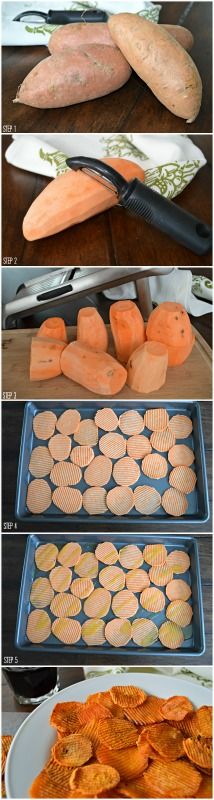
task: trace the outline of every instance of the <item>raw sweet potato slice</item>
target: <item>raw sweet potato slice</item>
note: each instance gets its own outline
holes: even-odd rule
[[[94,420],[97,426],[103,430],[107,431],[105,432],[110,432],[115,430],[118,426],[119,422],[118,418],[115,412],[112,408],[106,408],[98,409],[95,415]]]
[[[150,581],[148,573],[143,569],[136,569],[134,568],[127,572],[125,576],[126,584],[127,589],[135,593],[142,592],[142,590],[150,586]]]
[[[107,565],[111,565],[115,564],[118,560],[118,552],[114,544],[111,542],[105,541],[107,542],[102,542],[97,545],[95,552],[96,558],[103,563]]]
[[[66,592],[58,592],[54,597],[51,603],[50,609],[53,615],[58,618],[73,617],[77,616],[81,610],[81,603],[80,599]]]
[[[58,549],[56,545],[52,543],[48,543],[46,544],[40,545],[36,548],[35,553],[35,562],[38,569],[45,572],[49,572],[55,566],[58,555]]]
[[[184,573],[189,569],[190,565],[190,558],[188,554],[188,553],[183,550],[172,550],[167,556],[166,563],[167,561],[167,565],[171,567],[174,573],[180,573],[180,574]]]
[[[124,456],[126,457],[120,459],[114,464],[113,469],[113,477],[116,483],[121,486],[131,486],[139,480],[140,474],[140,468],[136,461],[128,456]]]
[[[45,477],[50,474],[53,467],[54,463],[53,459],[48,449],[48,447],[44,446],[36,446],[31,452],[30,460],[29,465],[29,470],[32,476],[36,478],[41,478]]]
[[[82,419],[79,425],[78,429],[74,434],[74,441],[80,445],[92,447],[98,443],[98,434],[97,427],[93,419]]]
[[[56,486],[72,486],[77,485],[81,481],[82,477],[82,472],[79,466],[76,465],[71,462],[65,461],[64,460],[55,463],[51,471],[50,475],[50,479],[52,483]]]
[[[110,322],[115,348],[117,360],[122,363],[126,364],[133,351],[135,351],[138,346],[142,345],[146,338],[144,322],[142,315],[136,304],[131,300],[120,300],[110,306]]]
[[[60,764],[64,766],[69,766],[72,768],[79,766],[89,761],[92,755],[92,746],[90,740],[78,733],[76,734],[71,734],[56,743],[52,749],[52,754],[54,759]]]
[[[152,583],[153,583],[157,586],[166,586],[168,582],[172,580],[173,576],[173,572],[171,567],[166,563],[158,565],[154,565],[150,568],[149,572],[149,576]]]
[[[149,394],[156,391],[162,387],[165,383],[168,364],[168,351],[166,346],[158,342],[151,341],[147,341],[135,350],[132,353],[127,364],[127,384],[132,390],[142,394]]]
[[[152,613],[158,613],[165,608],[165,597],[163,592],[157,588],[154,587],[144,588],[140,596],[140,603],[143,608]]]
[[[191,596],[191,589],[188,583],[185,581],[181,579],[173,579],[167,584],[166,589],[166,594],[169,600],[171,601],[176,600],[180,600],[187,601]]]
[[[153,789],[153,797],[157,797],[156,792],[158,792],[164,797],[178,798],[193,797],[199,788],[201,780],[201,776],[197,769],[196,769],[186,761],[179,760],[179,761],[170,762],[166,763],[162,762],[154,761],[150,764],[148,769],[144,774],[144,779],[146,786],[151,792]]]
[[[144,429],[144,419],[142,415],[136,410],[132,409],[124,412],[120,415],[119,420],[119,426],[122,433],[129,436],[141,434]]]
[[[45,337],[43,338],[36,336],[31,339],[30,369],[30,381],[40,381],[45,380],[59,376],[62,372],[60,361],[62,352],[66,346],[65,342],[55,339]]]
[[[144,418],[145,427],[152,431],[158,431],[166,429],[168,426],[169,421],[169,417],[168,413],[166,409],[157,407],[155,408],[147,409]]]
[[[98,573],[98,562],[93,552],[86,552],[81,555],[78,561],[75,566],[75,571],[78,576],[83,577],[92,578],[96,578]]]
[[[100,584],[112,592],[117,592],[124,588],[125,584],[125,575],[122,569],[113,565],[109,565],[101,570],[99,574],[99,578]]]
[[[91,764],[91,765],[80,767],[74,770],[70,779],[70,786],[73,791],[81,791],[83,797],[90,797],[99,796],[101,793],[114,788],[120,782],[120,776],[118,771],[112,767],[101,764]]]
[[[54,460],[59,462],[65,460],[69,457],[71,448],[71,440],[69,436],[65,436],[59,433],[58,433],[50,438],[48,445],[50,453]]]
[[[138,645],[142,647],[150,647],[158,638],[158,629],[154,622],[149,619],[140,618],[136,619],[132,623],[132,637],[134,642]]]
[[[65,644],[74,644],[80,640],[81,634],[81,627],[80,622],[76,620],[71,618],[56,618],[52,624],[51,630],[55,637]]]
[[[73,447],[70,454],[70,458],[72,462],[73,463],[80,466],[81,467],[79,468],[88,466],[88,464],[90,464],[94,457],[94,453],[93,449],[89,446],[85,445],[81,445],[79,446]]]
[[[56,414],[51,411],[44,411],[36,414],[33,418],[33,430],[35,435],[38,439],[47,440],[54,435],[57,419]]]
[[[173,649],[177,649],[182,645],[184,641],[184,637],[182,629],[175,622],[167,621],[162,624],[159,629],[158,635],[161,642],[163,646],[173,650]]]
[[[153,448],[158,451],[161,452],[167,452],[175,443],[175,436],[173,432],[168,428],[165,429],[160,431],[154,431],[151,436],[150,438],[150,442]]]
[[[148,454],[152,452],[152,448],[149,440],[146,436],[142,435],[135,435],[130,437],[127,441],[127,452],[128,456],[137,460],[142,459]]]
[[[143,515],[149,515],[154,513],[160,508],[161,502],[161,496],[157,490],[153,487],[145,485],[143,486],[137,486],[134,490],[134,505],[137,511],[138,511]]]
[[[106,326],[101,316],[95,307],[91,306],[92,307],[84,307],[79,310],[77,317],[77,340],[91,348],[92,350],[101,351],[108,351],[108,335]]]
[[[109,353],[92,350],[78,341],[72,341],[63,351],[60,363],[63,374],[68,378],[79,384],[97,395],[113,396],[119,393],[125,384],[127,377],[127,370],[120,364]]]
[[[31,611],[28,617],[27,622],[26,635],[29,641],[33,643],[40,643],[46,640],[49,636],[51,632],[51,619],[46,611],[36,609]]]
[[[26,505],[29,511],[33,514],[39,514],[43,513],[50,507],[51,503],[51,490],[49,485],[46,480],[42,479],[33,479],[28,485],[26,501]]]
[[[70,408],[64,411],[57,420],[56,428],[60,434],[67,435],[71,435],[75,433],[78,429],[81,420],[81,416],[78,410]]]
[[[54,592],[52,587],[48,578],[39,577],[34,580],[31,587],[30,597],[30,601],[32,605],[36,608],[44,608],[50,605],[52,600],[54,596]]]
[[[82,552],[82,548],[80,544],[76,542],[68,542],[59,551],[57,559],[59,563],[63,566],[67,567],[71,567],[75,565],[78,561]]]
[[[146,563],[152,566],[155,565],[161,565],[165,563],[167,556],[167,551],[165,546],[161,544],[153,544],[151,545],[146,545],[143,551],[143,556]]]
[[[78,488],[77,490],[76,488],[60,486],[55,489],[52,495],[52,501],[63,513],[68,514],[74,514],[79,512],[82,506],[82,495]]]
[[[107,506],[111,513],[120,516],[127,515],[132,509],[134,505],[134,494],[131,488],[127,486],[118,486],[108,491],[106,500]]]
[[[166,490],[162,496],[161,501],[162,506],[167,514],[171,516],[176,517],[183,516],[186,512],[188,508],[188,501],[185,495],[174,488],[171,488]]]
[[[130,544],[132,545],[126,545],[119,550],[119,559],[121,566],[127,569],[131,569],[140,567],[143,563],[143,556],[142,552],[138,546]]]
[[[191,622],[193,614],[193,610],[190,604],[183,600],[174,600],[167,605],[166,614],[167,619],[171,620],[171,621],[175,622],[183,628],[189,625]]]
[[[94,585],[92,580],[89,578],[77,578],[72,581],[70,588],[70,592],[71,591],[73,595],[81,599],[85,599],[87,597],[92,593],[94,589]]]
[[[101,452],[105,455],[110,458],[116,459],[120,458],[124,456],[126,452],[126,440],[121,434],[109,432],[110,433],[105,434],[100,438],[99,443],[99,448]]]
[[[37,335],[39,338],[48,337],[46,338],[56,339],[67,344],[68,339],[67,334],[67,329],[63,318],[59,317],[50,317],[43,322],[38,330]]]
[[[180,466],[186,466],[190,467],[195,459],[195,455],[192,449],[185,445],[179,444],[181,445],[175,445],[169,450],[168,455],[168,460],[173,467]]]
[[[153,480],[159,480],[166,477],[168,471],[168,467],[166,459],[158,453],[153,453],[145,456],[142,461],[142,471],[145,475]]]
[[[111,477],[112,469],[112,463],[111,459],[103,455],[97,455],[93,460],[87,467],[84,473],[84,479],[86,483],[90,486],[94,487],[101,486],[106,486],[109,482]]]
[[[49,578],[51,585],[55,592],[65,592],[69,587],[71,583],[72,576],[72,572],[70,568],[63,566],[57,566],[52,569],[49,575]]]
[[[105,623],[102,619],[94,618],[92,619],[88,619],[83,623],[82,628],[82,638],[85,643],[89,646],[102,646],[105,642]]]
[[[83,494],[83,507],[86,512],[91,515],[95,515],[104,514],[107,512],[107,503],[106,505],[107,491],[103,487],[99,486],[94,486],[96,487],[91,487],[87,489]]]
[[[132,638],[132,628],[130,620],[117,618],[118,619],[113,619],[108,622],[105,627],[105,637],[109,644],[115,647],[119,647],[126,646]]]
[[[129,618],[134,617],[138,610],[138,601],[134,593],[125,589],[115,594],[112,600],[112,610],[116,617]]]
[[[194,491],[195,485],[196,485],[197,477],[195,473],[191,468],[183,465],[184,466],[177,466],[172,469],[169,475],[169,484],[176,489],[184,494],[188,494]]]
[[[108,614],[111,604],[111,594],[107,589],[103,588],[96,588],[84,602],[84,613],[87,617],[92,618],[104,618]]]
[[[177,439],[184,439],[189,437],[191,433],[193,428],[191,419],[185,415],[181,415],[177,414],[170,418],[169,424],[169,428],[176,438]]]

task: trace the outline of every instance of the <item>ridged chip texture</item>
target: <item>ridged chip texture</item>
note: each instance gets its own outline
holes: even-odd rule
[[[193,428],[191,419],[185,415],[175,415],[170,419],[169,423],[169,427],[172,432],[176,438],[177,439],[184,439],[188,437],[191,433]]]
[[[162,506],[167,514],[170,516],[176,517],[183,516],[186,512],[188,508],[188,501],[185,495],[174,488],[171,488],[166,490],[162,496],[161,501]]]
[[[51,543],[40,545],[36,548],[35,553],[35,562],[37,567],[42,571],[47,572],[51,570],[55,566],[58,555],[58,548],[55,544]]]
[[[81,417],[79,411],[76,409],[66,409],[58,418],[56,424],[56,428],[61,434],[70,436],[75,433],[78,429],[80,423]]]
[[[163,408],[155,408],[151,409],[147,409],[144,418],[145,427],[152,431],[162,431],[168,427],[169,420],[169,416],[167,411]]]
[[[94,453],[93,449],[89,446],[85,445],[81,445],[73,447],[72,447],[70,455],[70,460],[71,458],[72,463],[76,464],[81,467],[85,467],[89,464],[90,464],[94,457]]]
[[[116,483],[121,486],[131,486],[136,483],[139,479],[140,475],[140,468],[138,464],[137,464],[135,460],[127,456],[125,456],[116,462],[113,467],[113,477]]]
[[[26,503],[28,510],[33,514],[39,514],[43,513],[50,507],[52,498],[51,495],[51,489],[49,485],[46,480],[42,479],[38,479],[34,478],[28,485]]]
[[[52,437],[54,433],[56,424],[57,418],[55,413],[51,411],[43,411],[45,412],[40,412],[35,415],[33,419],[33,429],[36,437],[45,441]]]
[[[107,494],[106,502],[108,508],[114,515],[121,516],[128,514],[132,509],[134,505],[134,496],[133,492],[131,488],[127,486],[117,486],[110,490]]]
[[[134,490],[134,503],[135,509],[143,515],[149,515],[153,514],[160,508],[161,504],[161,496],[157,490],[153,487],[146,485],[141,486],[137,486]]]
[[[93,515],[105,514],[107,511],[107,503],[106,505],[107,492],[105,488],[100,486],[94,486],[96,487],[91,487],[87,489],[83,494],[82,500],[84,509],[88,514]]]
[[[152,452],[152,448],[149,440],[146,436],[142,434],[143,435],[134,435],[127,439],[127,452],[128,456],[137,460],[143,459],[146,455]]]
[[[69,461],[61,461],[56,463],[55,463],[52,469],[50,474],[50,478],[52,482],[55,486],[73,486],[77,484],[81,481],[82,477],[82,472],[79,466],[74,464]]]
[[[48,447],[52,457],[56,461],[64,461],[69,457],[71,449],[71,441],[70,437],[61,435],[63,434],[58,433],[53,436],[49,439]]]
[[[98,409],[95,415],[94,419],[97,426],[103,430],[107,432],[115,431],[118,426],[119,422],[119,421],[117,416],[113,409],[109,408],[101,408],[103,409]]]
[[[29,470],[32,476],[36,478],[42,478],[50,474],[54,463],[53,459],[48,449],[48,447],[44,446],[38,446],[32,449],[29,465]]]
[[[98,430],[94,420],[90,419],[83,419],[80,423],[77,432],[75,432],[73,437],[74,441],[80,445],[86,445],[92,447],[97,444],[98,440]]]
[[[82,495],[79,489],[68,487],[60,486],[55,489],[52,495],[52,501],[63,513],[68,514],[74,514],[81,510],[82,504]]]
[[[114,433],[107,433],[102,436],[99,440],[99,448],[102,453],[106,456],[110,458],[116,459],[120,458],[124,456],[126,452],[126,440],[121,434],[112,432]]]
[[[54,592],[52,587],[48,578],[44,577],[39,577],[34,580],[31,587],[30,597],[30,601],[32,605],[36,608],[44,608],[49,606],[54,596]]]
[[[144,429],[144,419],[140,413],[136,410],[129,410],[120,415],[119,420],[119,426],[121,431],[125,434],[131,436],[141,434]]]
[[[81,634],[81,626],[78,620],[68,618],[56,618],[52,624],[52,633],[61,641],[66,644],[74,644],[80,640]]]
[[[82,548],[79,543],[71,541],[65,544],[59,551],[57,560],[62,566],[73,567],[78,561],[82,552]]]
[[[100,486],[106,486],[109,482],[111,477],[112,469],[112,464],[111,459],[103,455],[97,455],[93,460],[86,468],[84,474],[84,479],[87,485],[95,487]]]

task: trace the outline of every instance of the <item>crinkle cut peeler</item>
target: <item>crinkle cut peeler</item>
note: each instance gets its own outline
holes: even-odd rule
[[[66,160],[68,167],[74,170],[84,170],[91,174],[96,179],[108,184],[111,189],[118,195],[120,207],[121,206],[138,217],[143,217],[145,221],[160,230],[179,243],[198,255],[202,255],[208,252],[212,246],[212,230],[210,226],[183,209],[170,200],[164,197],[152,189],[136,178],[130,181],[126,181],[115,169],[98,159],[85,157],[71,157]]]
[[[44,19],[46,24],[55,25],[62,25],[72,23],[77,23],[84,22],[91,23],[106,22],[108,18],[107,12],[97,9],[86,8],[81,10],[50,10],[46,13],[41,11],[25,11],[18,14],[13,20],[21,22],[27,18],[38,17]]]

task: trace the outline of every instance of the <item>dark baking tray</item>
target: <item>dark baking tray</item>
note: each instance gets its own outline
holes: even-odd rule
[[[34,645],[27,640],[26,633],[27,617],[32,606],[29,601],[31,586],[34,579],[44,574],[39,571],[35,564],[35,550],[40,545],[52,541],[60,547],[67,542],[77,540],[85,551],[94,551],[98,542],[105,540],[105,535],[97,534],[79,534],[75,536],[63,534],[54,534],[50,537],[46,534],[34,534],[28,536],[25,553],[18,608],[15,641],[15,647],[27,651],[65,652],[73,656],[78,652],[85,651],[89,656],[97,653],[105,657],[105,653],[134,656],[142,655],[153,656],[168,656],[171,652],[174,660],[185,655],[194,656],[202,655],[205,649],[205,641],[203,605],[198,548],[196,539],[187,535],[155,536],[155,543],[165,544],[169,553],[173,549],[185,550],[190,556],[190,569],[187,574],[177,575],[191,584],[192,594],[189,602],[193,605],[193,613],[192,626],[187,627],[185,635],[191,637],[186,639],[180,649],[172,651],[164,648],[159,641],[149,648],[141,648],[130,642],[126,647],[120,648],[111,647],[107,642],[101,647],[89,647],[81,640],[77,644],[70,647],[61,643],[51,635],[47,641],[39,645]],[[130,543],[130,535],[118,534],[106,536],[107,540],[113,542],[118,550],[123,546]],[[165,618],[165,613],[152,614],[147,612],[140,607],[137,616],[152,618],[159,628]],[[154,544],[154,536],[138,534],[134,542],[143,549],[146,544]],[[83,623],[87,618],[82,610],[76,619]],[[115,616],[110,611],[104,620],[107,621]],[[94,579],[95,589],[99,584],[98,579]],[[105,565],[100,564],[100,569]],[[170,602],[166,599],[166,605]],[[148,571],[150,566],[146,565]],[[50,615],[54,620],[54,615]],[[131,540],[133,544],[133,535]]]
[[[209,502],[203,434],[199,402],[173,402],[163,403],[138,401],[131,403],[115,401],[78,402],[74,401],[60,402],[38,402],[30,401],[25,404],[18,471],[15,511],[16,518],[25,522],[29,519],[32,523],[50,521],[56,523],[63,520],[67,522],[72,521],[72,527],[76,525],[81,526],[81,521],[89,525],[93,524],[100,529],[101,525],[105,529],[105,522],[111,522],[114,529],[123,519],[125,524],[136,524],[137,529],[143,518],[148,528],[155,522],[162,526],[171,528],[173,524],[177,524],[179,520],[183,523],[199,524],[207,521],[209,517]],[[197,473],[197,481],[195,490],[188,495],[188,509],[186,514],[179,518],[168,516],[162,507],[156,512],[150,516],[143,516],[134,509],[127,515],[122,517],[113,516],[108,510],[104,515],[88,515],[84,509],[71,516],[64,514],[52,503],[45,513],[33,515],[29,512],[26,505],[27,486],[31,479],[28,467],[32,449],[38,442],[33,432],[33,418],[38,411],[49,409],[53,410],[58,417],[67,408],[78,408],[82,418],[93,418],[97,409],[103,406],[113,408],[118,415],[131,408],[138,410],[143,414],[149,408],[162,407],[166,408],[171,416],[177,413],[184,414],[192,418],[193,430],[190,436],[183,441],[195,451],[195,461],[192,467]],[[137,485],[142,484],[155,485],[161,495],[168,487],[167,477],[154,483],[142,473]],[[83,493],[87,487],[83,478],[78,486]],[[108,490],[116,485],[112,477],[108,484]],[[143,433],[149,436],[150,432],[145,428]],[[97,445],[94,449],[96,456],[99,451]],[[99,429],[99,438],[105,433]],[[169,464],[169,471],[173,468]],[[54,488],[47,477],[49,484]]]

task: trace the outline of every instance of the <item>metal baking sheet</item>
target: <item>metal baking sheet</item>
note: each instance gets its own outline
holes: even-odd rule
[[[196,539],[187,535],[158,536],[140,534],[130,538],[129,534],[104,535],[93,533],[95,534],[79,534],[75,536],[63,534],[30,534],[27,541],[20,591],[15,639],[15,646],[27,652],[31,651],[44,652],[65,652],[73,656],[78,652],[85,652],[89,656],[99,654],[105,658],[105,653],[111,654],[135,656],[143,655],[160,657],[172,655],[174,660],[182,656],[200,656],[205,650],[205,640],[202,593],[198,549]],[[180,577],[188,582],[191,586],[192,594],[189,601],[193,608],[192,624],[183,632],[187,637],[179,650],[168,650],[158,641],[150,647],[144,648],[139,647],[132,641],[127,646],[120,648],[115,648],[106,643],[101,647],[88,647],[82,639],[75,645],[69,646],[63,644],[52,635],[42,644],[34,645],[27,640],[26,633],[27,617],[32,607],[29,599],[32,584],[36,577],[44,576],[45,573],[38,570],[35,563],[35,550],[40,545],[51,541],[60,548],[69,541],[78,541],[83,551],[94,552],[98,543],[107,539],[114,543],[118,550],[126,544],[135,543],[142,549],[148,544],[160,543],[164,544],[169,552],[175,549],[182,550],[189,554],[190,560],[190,568],[188,572],[181,575],[176,574],[176,578]],[[165,619],[165,611],[155,614],[148,613],[140,606],[135,618],[139,617],[150,618],[159,627]],[[82,610],[76,618],[82,624],[87,618]],[[105,619],[105,623],[114,617],[111,608]],[[98,578],[94,580],[95,589],[100,586]],[[144,563],[144,567],[148,572],[149,566]],[[52,621],[56,618],[49,611]],[[99,562],[99,569],[103,568],[103,564]],[[169,602],[166,597],[166,606]],[[140,593],[136,596],[139,600]],[[165,594],[165,587],[162,588]]]
[[[71,516],[64,514],[52,503],[45,513],[34,515],[28,511],[26,504],[27,486],[32,479],[28,467],[32,449],[43,441],[36,439],[33,430],[33,418],[37,413],[48,409],[54,411],[58,418],[66,408],[78,408],[82,418],[94,418],[97,409],[105,407],[113,408],[118,416],[126,410],[130,410],[130,404],[126,402],[122,403],[116,401],[94,401],[94,403],[83,401],[79,403],[75,401],[54,403],[29,401],[25,404],[17,481],[17,489],[15,511],[16,518],[25,522],[29,519],[31,523],[41,521],[65,522],[72,521],[72,526],[82,523],[104,528],[106,523],[111,523],[115,528],[122,520],[126,523],[136,524],[137,529],[143,518],[148,528],[155,522],[165,527],[171,527],[179,521],[192,524],[205,523],[209,517],[209,505],[204,444],[200,410],[200,405],[196,402],[179,402],[163,403],[135,401],[131,407],[137,410],[143,415],[148,408],[165,407],[170,417],[176,414],[184,414],[192,419],[193,429],[191,435],[184,440],[177,439],[176,443],[183,442],[195,451],[195,461],[191,468],[197,473],[197,481],[195,489],[187,496],[188,502],[188,508],[186,514],[179,518],[168,516],[162,507],[150,516],[143,516],[133,508],[129,514],[122,517],[113,516],[109,510],[103,515],[90,515],[82,508],[78,513]],[[167,478],[153,482],[141,472],[140,479],[134,486],[142,484],[153,485],[162,495],[169,486]],[[88,487],[83,478],[77,487],[83,493]],[[116,485],[112,476],[107,486],[107,491]],[[148,437],[152,434],[146,427],[142,433]],[[99,454],[98,444],[94,449],[95,455]],[[99,439],[105,432],[99,428]],[[55,487],[47,477],[47,479],[53,491]],[[168,463],[168,475],[172,468]]]

